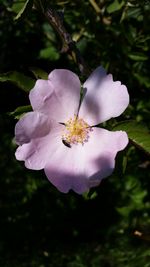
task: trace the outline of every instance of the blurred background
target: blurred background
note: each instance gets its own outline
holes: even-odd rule
[[[14,19],[24,1],[2,0],[0,4],[0,105],[1,112],[0,119],[0,167],[1,171],[0,178],[0,267],[115,267],[150,267],[150,157],[146,150],[131,141],[126,149],[118,154],[115,172],[112,176],[102,181],[101,185],[83,196],[70,192],[66,194],[60,193],[54,186],[50,184],[42,171],[32,171],[25,168],[23,163],[16,161],[14,154],[16,147],[14,140],[14,127],[19,117],[16,107],[29,105],[28,93],[18,82],[19,78],[16,73],[22,73],[26,85],[28,80],[37,79],[41,72],[45,74],[56,68],[67,68],[80,75],[79,69],[71,57],[61,52],[62,44],[57,34],[48,23],[43,15],[33,8],[27,9],[19,19]],[[102,0],[86,0],[67,1],[67,0],[48,1],[52,8],[60,12],[63,17],[65,27],[72,37],[90,69],[94,69],[101,64],[113,75],[114,79],[122,81],[128,88],[131,100],[128,108],[122,116],[104,124],[106,128],[111,129],[120,121],[132,120],[149,128],[150,86],[149,58],[150,36],[150,0],[133,1],[119,0],[110,1]],[[134,125],[131,124],[131,131],[134,130]],[[141,144],[144,139],[141,134]]]

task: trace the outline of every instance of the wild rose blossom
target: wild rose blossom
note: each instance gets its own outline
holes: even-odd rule
[[[120,81],[113,81],[111,74],[107,75],[105,70],[99,66],[89,77],[83,85],[83,92],[84,96],[81,104],[79,108],[81,85],[78,76],[69,70],[61,69],[56,69],[50,73],[47,80],[38,79],[34,87],[30,92],[29,97],[33,111],[26,114],[17,122],[15,129],[15,138],[16,142],[19,146],[15,153],[17,160],[25,161],[25,166],[30,169],[37,170],[44,169],[46,175],[51,183],[57,187],[60,191],[66,193],[71,189],[80,194],[88,190],[92,187],[98,186],[102,179],[110,175],[113,171],[115,164],[115,159],[117,152],[124,149],[128,143],[128,138],[126,132],[120,131],[110,131],[94,126],[111,118],[119,116],[126,108],[129,103],[129,96],[125,85],[121,85]]]

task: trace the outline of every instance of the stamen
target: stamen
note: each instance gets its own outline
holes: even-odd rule
[[[78,118],[75,114],[74,117],[75,118],[71,118],[65,123],[66,129],[65,127],[65,131],[62,136],[62,140],[69,144],[79,144],[79,143],[83,145],[84,143],[88,141],[89,137],[89,133],[93,130],[92,129],[82,118]]]

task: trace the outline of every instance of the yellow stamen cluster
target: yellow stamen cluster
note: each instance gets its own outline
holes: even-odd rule
[[[81,118],[79,118],[75,115],[74,114],[74,118],[70,118],[65,124],[66,128],[65,127],[65,132],[62,136],[62,138],[66,143],[73,144],[79,144],[77,143],[83,144],[88,141],[89,136],[89,132],[93,129]]]

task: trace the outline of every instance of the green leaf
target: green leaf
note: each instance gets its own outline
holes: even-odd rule
[[[139,208],[141,207],[141,209],[143,205],[142,205],[144,197],[147,195],[147,191],[145,190],[141,191],[141,189],[137,190],[139,191],[132,192],[134,193],[130,195],[132,196],[130,196],[134,204],[137,204],[135,205],[140,207]]]
[[[97,196],[97,192],[92,190],[84,193],[82,194],[84,195],[82,195],[85,200],[92,200],[96,198]]]
[[[124,4],[124,1],[120,1],[120,3],[118,0],[114,0],[116,1],[112,1],[114,2],[112,3],[107,7],[107,11],[108,13],[112,13],[121,9]]]
[[[150,153],[150,134],[148,128],[144,125],[140,123],[138,123],[134,121],[127,121],[129,122],[124,122],[120,123],[114,127],[113,126],[113,130],[121,130],[126,131],[129,137],[133,144],[147,152]]]
[[[144,61],[148,59],[148,56],[144,54],[140,53],[131,53],[133,54],[128,54],[128,57],[133,60],[138,61]]]
[[[141,14],[141,9],[139,7],[131,6],[133,7],[128,7],[126,14],[126,17],[129,18],[135,18],[137,21],[140,16]]]
[[[150,88],[150,77],[149,76],[145,76],[137,73],[133,73],[134,77],[136,77],[136,78],[140,84],[146,86],[144,87]]]
[[[0,82],[7,82],[9,81],[15,84],[16,86],[25,91],[28,92],[32,89],[35,83],[35,80],[19,72],[15,71],[11,71],[11,72],[0,74]]]
[[[9,115],[14,117],[16,119],[20,119],[21,116],[28,112],[32,111],[32,109],[31,105],[27,105],[25,106],[21,106],[17,108],[12,112],[7,113],[9,114]]]
[[[11,10],[15,12],[16,14],[17,12],[17,14],[14,19],[14,20],[18,20],[23,14],[31,8],[32,8],[33,2],[33,0],[27,0],[25,1],[19,2],[15,2],[12,7]]]
[[[47,81],[48,77],[48,73],[41,69],[36,67],[31,67],[30,70],[34,75],[36,79],[46,79]]]
[[[131,208],[127,206],[128,207],[124,207],[116,208],[116,209],[120,215],[122,215],[124,217],[128,217],[132,209]]]
[[[60,56],[58,52],[55,48],[55,47],[52,46],[50,47],[45,48],[40,51],[39,58],[52,60],[54,61],[58,60]]]

